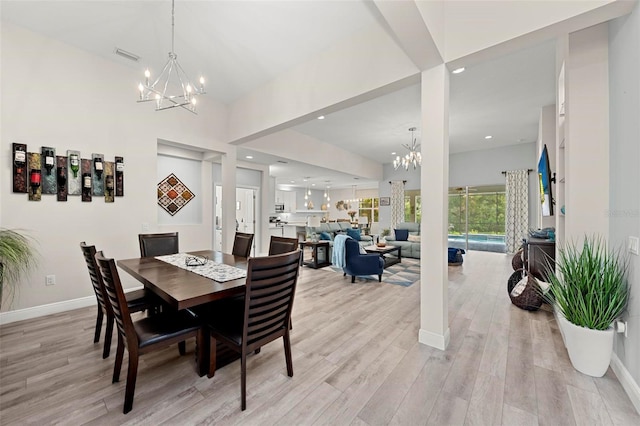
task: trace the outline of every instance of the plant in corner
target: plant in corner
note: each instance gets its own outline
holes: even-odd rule
[[[629,291],[626,274],[627,270],[627,261],[620,249],[614,250],[609,248],[603,238],[596,236],[586,236],[581,246],[575,243],[567,244],[560,249],[555,271],[549,269],[550,288],[544,297],[555,307],[558,321],[572,365],[579,371],[590,376],[600,377],[605,374],[609,365],[613,348],[613,322],[620,317],[626,308],[629,297]]]
[[[13,230],[5,229],[0,229],[0,307],[2,302],[3,294],[10,295],[9,301],[11,301],[15,291],[15,287],[22,275],[29,272],[31,268],[35,265],[37,252],[34,246],[34,241],[29,237]]]

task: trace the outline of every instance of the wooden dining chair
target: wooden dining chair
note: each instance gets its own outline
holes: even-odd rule
[[[152,257],[179,253],[179,239],[178,232],[173,232],[169,233],[138,234],[140,249],[140,253],[141,257]]]
[[[109,357],[112,338],[114,321],[114,317],[112,308],[105,293],[102,277],[98,270],[95,258],[96,249],[94,245],[88,245],[81,241],[80,245],[87,267],[97,302],[98,309],[95,328],[94,339],[94,343],[99,342],[103,320],[106,316],[106,326],[104,340],[103,359]],[[139,312],[155,308],[161,304],[161,300],[156,296],[143,289],[128,292],[124,294],[129,312]]]
[[[284,349],[288,376],[293,376],[289,328],[289,324],[298,276],[301,252],[297,250],[293,252],[271,256],[251,258],[248,261],[245,297],[219,301],[208,305],[206,311],[200,311],[201,320],[210,328],[210,361],[208,377],[213,377],[216,366],[216,346],[218,340],[233,351],[241,354],[241,409],[246,410],[246,356],[268,343],[282,337],[284,342]]]
[[[254,237],[254,234],[250,234],[246,233],[236,232],[232,252],[233,255],[236,256],[248,258],[250,254]]]
[[[127,413],[132,410],[137,374],[139,356],[184,340],[191,337],[196,337],[197,361],[203,363],[206,355],[204,330],[200,321],[186,310],[166,312],[132,321],[114,259],[105,258],[102,252],[98,252],[95,257],[104,283],[105,292],[112,307],[118,330],[118,344],[112,382],[118,382],[125,348],[128,350],[128,367],[123,414]]]
[[[275,236],[271,235],[270,241],[268,255],[274,255],[286,253],[294,251],[298,249],[299,244],[299,240],[295,238],[291,238]]]

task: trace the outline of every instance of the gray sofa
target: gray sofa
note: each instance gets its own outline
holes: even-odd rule
[[[310,239],[314,232],[319,240],[321,239],[321,233],[324,232],[328,234],[330,238],[330,245],[332,245],[333,240],[338,233],[346,234],[348,229],[352,228],[350,222],[326,222],[328,223],[323,223],[318,227],[307,227],[306,230],[307,237]],[[374,243],[372,236],[366,235],[361,234],[361,239],[359,242],[360,245],[365,246],[373,245]]]
[[[420,233],[420,224],[412,222],[401,222],[396,225],[395,229],[409,230],[408,235],[413,239],[417,239],[417,241],[400,241],[396,240],[395,232],[391,229],[391,234],[385,237],[387,244],[401,247],[401,256],[403,257],[420,258],[420,243],[419,239]]]

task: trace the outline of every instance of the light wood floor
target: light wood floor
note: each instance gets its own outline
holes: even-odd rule
[[[248,362],[248,390],[247,411],[240,412],[239,363],[219,369],[213,379],[198,378],[194,369],[194,343],[189,341],[187,356],[179,357],[176,346],[141,357],[134,407],[128,415],[122,415],[126,367],[118,384],[111,384],[115,344],[110,359],[101,359],[101,344],[92,344],[95,308],[87,308],[4,326],[0,330],[0,424],[156,424],[355,425],[419,424],[536,425],[639,425],[640,419],[611,369],[604,378],[594,379],[576,372],[571,366],[552,315],[548,311],[527,312],[512,306],[506,292],[506,281],[511,273],[510,260],[502,254],[469,252],[462,267],[450,267],[449,297],[451,344],[444,352],[418,344],[419,312],[419,282],[408,288],[382,283],[355,283],[335,272],[303,268],[295,301],[292,335],[294,378],[287,378],[282,344],[274,341]]]

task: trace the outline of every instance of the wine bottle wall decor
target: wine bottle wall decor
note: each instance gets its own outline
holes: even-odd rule
[[[81,173],[78,173],[82,176],[81,183],[82,187],[81,192],[83,202],[92,202],[92,165],[93,161],[88,159],[81,159]]]
[[[41,146],[39,152],[28,152],[27,144],[17,143],[12,143],[12,184],[14,193],[27,193],[29,201],[41,201],[41,194],[56,194],[57,201],[67,201],[69,195],[78,195],[83,202],[91,202],[93,196],[104,196],[106,203],[114,203],[115,197],[124,195],[124,166],[123,157],[116,156],[113,161],[106,161],[103,154],[92,154],[90,159],[82,159],[80,151],[68,150],[66,156],[56,155],[55,147]]]
[[[104,161],[104,156],[101,154],[97,154],[93,153],[92,156],[92,184],[93,192],[92,192],[94,196],[104,196],[104,181],[105,175],[104,171],[105,166]]]
[[[115,194],[115,162],[104,162],[104,193],[105,203],[113,203]]]
[[[67,179],[67,191],[68,195],[81,195],[82,191],[81,183],[80,162],[80,151],[67,150],[67,162],[68,166]]]
[[[25,144],[13,143],[12,155],[13,171],[12,175],[13,177],[13,192],[18,193],[27,193],[27,148]]]
[[[117,156],[115,158],[115,170],[116,190],[115,195],[119,197],[124,196],[124,162],[123,157]]]
[[[41,150],[41,161],[42,183],[42,194],[57,194],[56,171],[56,161],[55,148],[43,146]]]
[[[28,187],[29,185],[28,193],[30,201],[41,201],[41,187],[42,183],[41,164],[41,157],[39,153],[28,153]]]
[[[68,174],[67,163],[67,157],[61,156],[56,156],[56,162],[57,166],[56,169],[57,191],[57,201],[67,201],[67,178]]]

